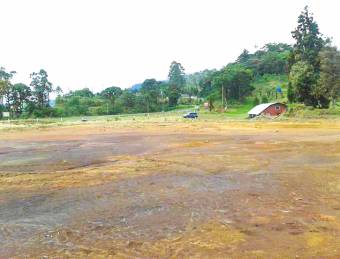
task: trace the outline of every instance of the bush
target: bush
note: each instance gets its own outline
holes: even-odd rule
[[[265,96],[263,96],[262,99],[262,103],[268,103],[269,101],[267,97]]]
[[[36,118],[51,117],[57,117],[59,115],[57,110],[55,108],[49,107],[44,107],[46,108],[42,108],[33,110],[32,117]]]
[[[290,108],[286,114],[286,116],[290,117],[303,118],[318,118],[328,116],[339,116],[340,114],[340,108],[336,107],[331,108],[327,109],[316,109],[310,106],[306,106],[303,104],[295,104],[290,106]]]
[[[253,106],[256,106],[260,104],[260,101],[258,97],[256,96],[253,100]]]

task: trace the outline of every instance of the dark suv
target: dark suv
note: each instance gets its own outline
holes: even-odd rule
[[[197,112],[190,112],[186,114],[182,117],[185,118],[189,118],[194,119],[198,118],[198,116]]]

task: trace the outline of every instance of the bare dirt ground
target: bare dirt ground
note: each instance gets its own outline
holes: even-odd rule
[[[16,131],[0,131],[0,258],[85,258],[189,258],[340,258],[340,124],[333,122],[314,123],[264,122],[199,122],[129,123],[112,122]]]

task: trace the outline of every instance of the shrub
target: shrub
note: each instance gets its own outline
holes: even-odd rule
[[[259,98],[256,96],[253,100],[253,106],[257,106],[260,102]]]
[[[262,103],[268,103],[269,101],[267,97],[265,96],[263,96],[262,99]]]

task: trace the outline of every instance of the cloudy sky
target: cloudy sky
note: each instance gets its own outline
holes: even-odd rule
[[[170,63],[174,60],[182,63],[188,73],[206,69],[219,68],[234,60],[244,48],[254,51],[255,46],[261,46],[269,42],[281,42],[292,43],[291,32],[296,25],[298,15],[306,4],[309,5],[324,35],[333,37],[333,43],[340,47],[339,15],[340,1],[332,0],[172,0],[0,0],[1,11],[0,20],[1,29],[0,48],[0,65],[9,70],[14,70],[18,73],[14,80],[29,84],[29,74],[42,68],[48,71],[52,83],[61,86],[65,91],[87,87],[95,91],[114,85],[126,88],[147,78],[166,79]]]

